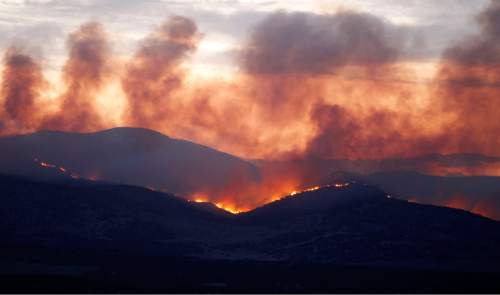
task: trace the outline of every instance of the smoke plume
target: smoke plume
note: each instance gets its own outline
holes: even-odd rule
[[[195,23],[186,17],[174,16],[163,24],[144,41],[128,65],[122,83],[123,89],[127,96],[129,105],[125,117],[125,121],[133,125],[154,128],[160,126],[168,119],[175,103],[173,96],[176,90],[183,86],[184,72],[180,65],[183,60],[197,47],[198,33]]]
[[[268,17],[256,26],[244,55],[244,64],[247,71],[253,74],[307,74],[312,75],[331,74],[348,65],[358,65],[366,68],[396,61],[402,46],[401,36],[397,36],[395,28],[372,15],[347,11],[332,15],[322,15],[302,13],[292,13],[278,12]]]
[[[410,70],[401,65],[409,38],[401,34],[398,27],[371,15],[346,11],[331,15],[323,15],[300,13],[275,13],[256,26],[242,60],[256,95],[252,95],[268,120],[272,120],[286,130],[291,121],[306,122],[306,134],[300,136],[307,139],[302,147],[302,157],[342,158],[381,157],[408,154],[409,146],[408,140],[414,144],[412,136],[416,136],[413,118],[417,116],[408,107],[416,97],[410,89],[413,85],[397,82],[410,74]]]
[[[17,132],[23,132],[31,130],[36,127],[37,121],[37,110],[36,103],[44,84],[44,80],[41,68],[33,58],[26,54],[16,47],[11,47],[5,53],[3,61],[4,65],[2,85],[0,95],[5,115],[4,119],[5,129]]]
[[[447,49],[444,54],[443,59],[437,78],[438,86],[434,95],[439,106],[438,110],[440,116],[447,116],[451,118],[451,122],[445,131],[452,134],[451,148],[463,152],[478,152],[486,154],[498,155],[500,144],[500,124],[498,124],[500,116],[500,2],[492,1],[488,8],[477,17],[481,32],[477,35],[468,37]]]
[[[101,88],[108,79],[109,71],[110,51],[106,34],[102,26],[96,22],[89,22],[84,24],[76,31],[69,35],[66,43],[69,53],[69,57],[63,69],[63,80],[67,88],[61,98],[61,104],[58,112],[47,117],[42,124],[42,128],[71,131],[84,131],[95,130],[103,128],[102,120],[95,107],[95,99]]]

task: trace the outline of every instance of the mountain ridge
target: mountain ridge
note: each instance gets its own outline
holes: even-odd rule
[[[174,139],[152,130],[122,127],[91,133],[72,133],[56,131],[46,131],[24,135],[0,137],[0,172],[9,174],[30,175],[38,175],[37,166],[32,164],[35,159],[62,167],[81,177],[154,188],[186,196],[204,190],[217,194],[233,182],[256,183],[260,178],[260,172],[254,165],[236,157],[210,148],[183,140]]]

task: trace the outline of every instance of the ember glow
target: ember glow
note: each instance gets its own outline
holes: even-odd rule
[[[493,197],[484,199],[479,199],[462,194],[452,194],[430,199],[425,196],[421,196],[411,197],[407,199],[407,202],[421,204],[427,204],[441,206],[455,209],[459,209],[468,211],[482,216],[487,217],[494,219],[499,219],[499,214],[496,209],[498,205],[498,199]]]
[[[238,214],[249,210],[236,209],[234,206],[232,206],[219,202],[210,202],[209,199],[210,198],[197,198],[188,200],[190,202],[201,203],[211,203],[218,208],[224,210],[233,214]]]
[[[313,186],[315,187],[308,188],[301,191],[292,191],[290,194],[290,196],[294,196],[294,195],[302,193],[307,192],[315,191],[321,188],[320,186]]]
[[[40,166],[43,167],[50,168],[54,168],[57,166],[43,162],[40,162]]]
[[[63,174],[67,175],[74,179],[76,179],[80,178],[78,174],[74,173],[70,173],[65,167],[59,166],[54,164],[39,160],[38,158],[34,158],[33,161],[36,163],[38,163],[39,167],[45,168],[52,169],[62,174]]]
[[[246,211],[248,210],[239,210],[221,203],[214,203],[215,206],[219,208],[229,212],[233,214],[238,214]]]
[[[303,193],[315,191],[324,188],[346,188],[351,184],[347,182],[337,183],[326,185],[309,187],[304,189],[298,190],[293,190],[290,192],[278,197],[274,196],[269,197],[265,198],[266,201],[258,205],[264,205],[264,204],[279,200],[283,198],[290,197]],[[228,202],[213,202],[213,206],[214,205],[219,208],[234,214],[236,214],[244,212],[249,211],[254,208],[246,208],[248,207],[242,208],[235,206],[237,205],[231,204],[229,200]],[[204,197],[199,197],[199,196],[188,200],[191,202],[201,203],[210,202],[209,200],[214,198]]]
[[[298,191],[295,190],[289,193],[291,194],[288,195],[293,196],[302,193],[314,191],[324,188],[334,187],[335,188],[344,188],[349,186],[350,185],[347,181],[346,183],[336,183],[328,185],[320,186],[315,186]]]

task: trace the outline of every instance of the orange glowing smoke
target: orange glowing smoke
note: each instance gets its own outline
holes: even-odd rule
[[[406,202],[421,204],[428,204],[456,209],[465,210],[482,216],[500,220],[500,213],[494,208],[498,208],[499,202],[498,198],[494,197],[486,198],[482,198],[480,199],[472,197],[459,193],[455,193],[453,194],[440,196],[430,199],[426,196],[416,196],[408,197]]]
[[[481,202],[475,201],[474,198],[471,198],[465,195],[460,194],[456,194],[451,196],[441,204],[437,204],[447,207],[469,211],[486,217],[497,218],[498,220],[498,214],[495,212],[491,212],[491,208],[488,206],[484,206],[484,200]],[[486,202],[490,203],[491,206],[491,202]]]
[[[4,68],[2,77],[3,79],[0,91],[0,105],[3,97],[3,104],[0,108],[0,124],[3,124],[4,132],[25,132],[35,129],[41,117],[38,111],[37,101],[45,85],[45,83],[42,71],[36,60],[31,57],[18,48],[12,47],[5,52],[4,59]],[[0,127],[0,134],[2,130]]]
[[[174,106],[178,103],[178,98],[174,96],[177,90],[183,87],[184,71],[180,66],[181,62],[196,48],[198,37],[196,24],[191,20],[180,16],[173,16],[141,43],[141,46],[127,65],[125,74],[122,80],[122,86],[128,100],[128,107],[124,118],[126,122],[134,126],[139,126],[151,128],[157,128],[166,122],[164,120],[171,120],[171,115],[180,109]]]
[[[67,44],[69,52],[69,57],[63,69],[63,79],[67,88],[64,94],[60,97],[61,103],[57,112],[48,114],[41,124],[40,128],[56,130],[79,131],[94,131],[103,128],[104,124],[95,107],[95,98],[102,86],[106,81],[109,71],[107,63],[109,63],[110,59],[106,33],[100,24],[95,22],[90,22],[84,24],[75,32],[68,37]]]
[[[500,19],[500,1],[491,1],[490,6],[476,17],[480,28],[480,34],[463,39],[447,49],[444,54],[442,63],[437,76],[439,82],[436,86],[435,96],[436,100],[436,115],[451,118],[452,122],[448,127],[448,144],[451,149],[473,153],[479,150],[484,154],[495,155],[499,153],[500,141],[500,126],[498,118],[500,118]]]
[[[69,57],[63,69],[62,92],[54,99],[39,100],[45,80],[34,57],[11,48],[5,56],[1,97],[3,107],[0,132],[4,134],[46,129],[85,131],[112,127],[116,124],[152,128],[178,138],[188,139],[246,158],[282,159],[297,158],[376,158],[413,156],[430,153],[479,153],[499,155],[498,128],[498,68],[495,53],[499,42],[495,29],[498,4],[493,4],[477,18],[483,29],[478,36],[451,46],[445,53],[435,82],[419,83],[414,66],[406,59],[404,49],[408,47],[408,36],[401,35],[404,30],[388,21],[369,14],[345,11],[334,14],[294,13],[279,12],[270,14],[256,25],[248,39],[243,43],[239,63],[242,70],[228,81],[190,79],[188,61],[203,35],[193,20],[174,15],[142,41],[135,54],[123,64],[113,59],[107,35],[102,25],[95,22],[86,23],[68,36],[67,45]],[[96,97],[103,95],[103,85],[120,81],[125,103],[122,109],[112,112],[124,114],[115,124],[102,116],[95,103]]]
[[[460,40],[445,51],[434,80],[422,84],[416,77],[420,63],[413,67],[405,49],[415,44],[404,28],[370,14],[344,10],[335,14],[295,13],[281,12],[271,13],[255,26],[246,41],[242,43],[238,63],[241,70],[227,81],[190,79],[189,59],[202,37],[202,30],[190,18],[172,16],[142,41],[133,55],[123,63],[112,58],[111,45],[103,26],[95,22],[85,23],[67,38],[68,58],[62,70],[61,92],[52,99],[41,100],[45,82],[39,63],[31,56],[12,47],[5,55],[2,76],[0,134],[10,134],[45,129],[85,131],[123,125],[152,128],[177,138],[188,139],[244,158],[269,160],[409,157],[430,153],[477,153],[500,156],[500,101],[500,61],[499,2],[492,1],[490,6],[478,16],[480,31],[477,35]],[[244,210],[255,207],[311,184],[317,169],[312,166],[289,172],[286,167],[263,169],[262,178],[258,183],[246,183],[237,177],[221,189],[200,189],[198,193],[210,196],[210,200],[230,210]],[[111,124],[96,108],[96,98],[103,94],[104,85],[119,81],[126,105],[115,112],[123,114],[116,124]]]

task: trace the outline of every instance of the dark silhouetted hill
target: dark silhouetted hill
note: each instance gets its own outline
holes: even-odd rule
[[[462,210],[410,203],[388,197],[384,191],[369,185],[353,183],[346,187],[327,187],[290,196],[243,214],[230,215],[166,194],[134,186],[118,185],[79,180],[67,180],[60,182],[43,182],[2,175],[0,179],[1,202],[0,213],[4,247],[9,245],[14,252],[11,256],[30,254],[17,251],[24,247],[54,251],[78,251],[91,257],[93,252],[112,253],[132,253],[136,255],[195,257],[205,259],[261,260],[348,264],[403,266],[413,268],[473,269],[492,270],[499,266],[500,223]]]
[[[259,171],[255,166],[236,157],[199,145],[186,141],[173,139],[152,130],[136,128],[115,128],[95,133],[73,133],[46,131],[31,134],[6,137],[0,137],[0,173],[14,174],[46,179],[51,179],[63,177],[60,173],[49,173],[40,169],[34,159],[63,167],[72,173],[84,178],[97,179],[110,182],[154,188],[186,196],[202,190],[217,192],[234,183],[252,183],[259,180]]]
[[[412,171],[390,171],[386,172],[379,172],[367,175],[363,175],[348,173],[335,173],[331,176],[335,179],[356,179],[380,187],[391,194],[403,199],[424,204],[430,204],[464,209],[493,219],[500,220],[500,177],[492,176],[439,176],[427,175]]]

